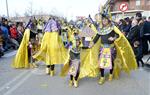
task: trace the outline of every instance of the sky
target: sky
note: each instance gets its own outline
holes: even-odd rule
[[[105,0],[7,0],[8,2],[9,15],[11,16],[15,16],[17,12],[17,14],[21,15],[19,16],[23,16],[24,14],[31,6],[32,4],[32,8],[34,13],[38,13],[42,12],[44,13],[57,15],[66,17],[71,18],[73,18],[77,16],[86,16],[86,18],[89,14],[93,15],[97,13],[98,13],[99,5],[102,4],[103,4],[107,1]],[[6,5],[6,0],[0,0],[0,15],[3,16],[7,16]]]

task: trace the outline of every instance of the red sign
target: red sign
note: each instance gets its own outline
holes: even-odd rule
[[[119,10],[123,12],[127,11],[128,9],[128,4],[126,3],[121,3],[119,6]]]

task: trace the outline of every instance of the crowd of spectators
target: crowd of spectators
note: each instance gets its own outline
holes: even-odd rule
[[[150,45],[149,46],[150,42],[150,16],[148,19],[140,13],[136,13],[135,17],[131,17],[131,18],[128,17],[124,19],[121,19],[118,24],[118,26],[121,31],[125,36],[128,40],[132,47],[136,56],[137,61],[138,65],[139,67],[141,62],[142,66],[144,66],[144,63],[142,59],[144,55],[146,55],[150,53],[149,47]]]
[[[24,29],[23,22],[12,22],[7,19],[2,17],[0,20],[0,57],[5,54],[3,53],[6,52],[12,49],[16,49],[14,50],[18,49],[19,45],[21,42],[23,35]]]

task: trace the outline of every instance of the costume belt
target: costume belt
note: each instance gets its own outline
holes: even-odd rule
[[[101,47],[104,48],[112,48],[116,45],[112,44],[101,44]]]

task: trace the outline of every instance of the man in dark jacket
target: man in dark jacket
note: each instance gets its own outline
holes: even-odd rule
[[[144,54],[148,54],[149,53],[148,46],[148,41],[150,44],[150,22],[146,21],[145,20],[143,27],[143,35],[142,40],[143,52]]]
[[[142,51],[141,48],[142,50],[140,40],[140,27],[138,26],[138,22],[135,18],[132,22],[132,26],[127,36],[127,38],[131,45],[134,51],[136,57],[138,68],[139,66],[140,61],[143,67],[144,65],[144,63],[142,59],[143,55],[141,51]]]
[[[132,47],[135,41],[140,41],[140,29],[138,25],[138,23],[136,19],[135,18],[132,22],[132,27],[130,29],[129,33],[127,34],[127,38],[131,45]]]
[[[146,53],[147,55],[149,51],[148,50],[148,40],[150,43],[150,22],[142,20],[142,14],[140,13],[136,13],[136,19],[138,20],[138,24],[140,28],[140,37],[142,44],[142,51],[145,56]]]

